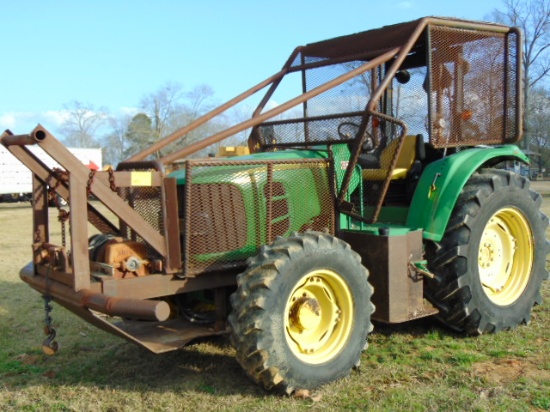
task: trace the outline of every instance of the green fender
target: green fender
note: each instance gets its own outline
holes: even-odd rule
[[[452,211],[459,196],[464,186],[474,172],[486,164],[493,165],[505,160],[518,160],[525,163],[530,163],[528,158],[516,145],[505,145],[497,147],[481,147],[464,150],[428,165],[421,176],[413,197],[407,218],[406,226],[422,229],[424,238],[435,241],[441,241]]]

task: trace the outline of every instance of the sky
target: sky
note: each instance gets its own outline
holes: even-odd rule
[[[204,83],[213,90],[216,101],[223,103],[278,71],[296,46],[428,16],[444,16],[481,20],[487,17],[493,9],[502,7],[502,0],[385,0],[377,2],[370,0],[125,0],[0,0],[2,20],[0,79],[0,130],[9,129],[16,134],[29,133],[39,122],[54,134],[64,118],[64,108],[73,101],[105,108],[113,115],[135,112],[143,96],[153,93],[168,82],[179,82],[186,91]]]

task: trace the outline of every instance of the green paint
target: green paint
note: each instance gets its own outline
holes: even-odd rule
[[[267,227],[279,224],[285,232],[282,236],[288,236],[293,232],[303,230],[314,223],[316,219],[326,220],[327,224],[333,216],[322,216],[322,202],[332,202],[329,184],[329,167],[311,167],[306,163],[278,163],[276,161],[316,159],[324,160],[328,157],[328,151],[296,150],[262,153],[225,159],[208,165],[191,167],[191,179],[193,187],[212,184],[225,186],[228,191],[238,190],[242,198],[245,218],[237,223],[246,226],[246,242],[234,250],[212,250],[208,253],[190,256],[191,260],[197,262],[228,261],[241,261],[257,252],[258,246],[269,242],[267,235]],[[224,204],[218,204],[219,212],[216,219],[212,216],[199,216],[201,212],[198,207],[192,209],[198,216],[191,216],[192,222],[196,219],[204,219],[203,227],[213,236],[217,233],[224,233],[228,218],[232,216],[232,206],[224,210]],[[272,203],[274,215],[268,223],[266,191],[268,176],[267,164],[249,164],[256,161],[264,162],[273,161],[271,178],[273,183]],[[178,185],[186,184],[188,177],[185,169],[172,172],[169,177],[176,178]],[[202,200],[192,198],[191,203],[196,205]],[[236,165],[234,161],[243,161]],[[193,242],[193,232],[191,235],[191,242]],[[211,201],[205,198],[203,202]]]
[[[481,147],[468,149],[434,162],[427,166],[422,175],[412,200],[409,213],[405,224],[412,228],[419,228],[424,230],[424,238],[436,241],[441,240],[455,204],[462,189],[473,173],[485,164],[494,164],[506,160],[517,160],[529,163],[527,156],[515,145],[507,145],[496,147]]]
[[[258,153],[250,155],[217,159],[222,161],[225,160],[233,162],[234,161],[269,161],[288,160],[311,159],[324,159],[328,158],[328,152],[326,150],[289,150],[270,152]],[[221,166],[212,167],[210,172],[212,176],[219,175],[219,170],[214,170],[218,167],[223,167],[225,172],[230,173],[237,173],[240,171],[253,168],[258,166],[245,165],[245,166]],[[176,178],[178,186],[186,183],[186,172],[184,168],[170,173],[168,177]],[[210,181],[215,183],[215,180]]]

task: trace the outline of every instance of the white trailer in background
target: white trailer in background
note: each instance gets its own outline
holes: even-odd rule
[[[3,146],[0,144],[0,201],[18,201],[30,199],[32,191],[32,172],[26,167]],[[84,164],[92,170],[100,170],[102,167],[102,153],[100,148],[69,148],[70,151]],[[37,146],[30,149],[40,160],[50,167],[61,167],[52,158],[43,151],[40,147]]]

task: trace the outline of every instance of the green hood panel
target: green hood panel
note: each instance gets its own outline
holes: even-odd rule
[[[289,160],[312,159],[324,159],[328,158],[328,153],[326,149],[324,150],[289,150],[270,152],[256,153],[250,155],[219,159],[215,160],[227,161],[228,163],[238,161],[274,161]],[[208,173],[212,178],[211,182],[215,182],[215,176],[221,172],[225,175],[232,172],[232,171],[236,173],[241,172],[245,169],[251,169],[255,167],[252,165],[243,165],[229,166],[221,165],[220,168],[212,167]],[[177,179],[177,185],[182,185],[186,183],[186,169],[180,169],[169,174],[169,177]]]

